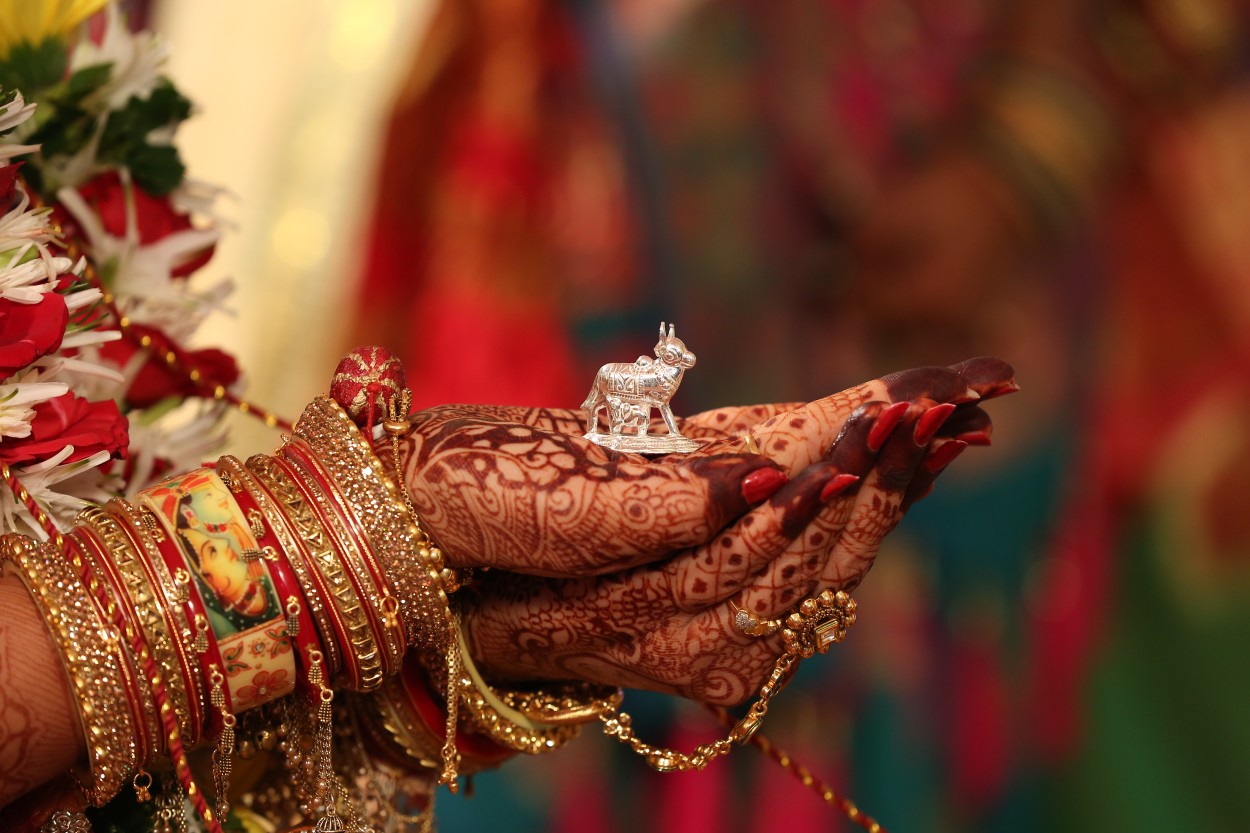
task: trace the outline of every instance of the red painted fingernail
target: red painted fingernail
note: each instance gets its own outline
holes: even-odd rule
[[[861,477],[850,474],[839,474],[830,479],[823,489],[820,496],[822,502],[828,502],[854,484],[860,481]]]
[[[911,405],[906,401],[894,403],[881,412],[869,432],[867,440],[868,449],[873,452],[878,451],[888,438]]]
[[[955,436],[954,439],[964,442],[969,445],[984,446],[989,446],[991,443],[991,438],[990,431],[986,429],[981,429],[977,430],[965,432]]]
[[[768,498],[789,480],[783,472],[773,468],[761,468],[750,473],[743,480],[741,490],[744,500],[749,504],[756,504]]]
[[[927,444],[954,411],[956,406],[950,403],[945,403],[931,408],[918,418],[914,433],[914,440],[917,446],[923,446]]]
[[[967,448],[968,444],[960,440],[951,440],[936,448],[925,460],[923,464],[926,470],[931,473],[939,472],[947,466]]]

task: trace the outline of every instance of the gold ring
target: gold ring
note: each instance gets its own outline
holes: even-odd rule
[[[730,599],[729,604],[734,613],[733,622],[734,626],[745,635],[754,638],[766,637],[778,631],[782,625],[781,620],[761,620],[754,616]]]

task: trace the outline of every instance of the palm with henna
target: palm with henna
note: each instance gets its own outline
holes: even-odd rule
[[[683,433],[707,441],[698,452],[655,459],[608,451],[581,438],[585,417],[580,411],[474,406],[441,406],[418,414],[408,448],[406,479],[415,505],[453,567],[490,567],[463,604],[464,628],[481,670],[494,679],[577,679],[668,692],[720,705],[741,702],[757,689],[781,651],[780,637],[748,638],[734,627],[732,602],[762,619],[780,617],[802,599],[826,588],[853,590],[869,570],[881,543],[910,505],[928,493],[939,473],[969,444],[988,444],[992,424],[981,403],[1017,389],[1009,364],[983,357],[945,368],[922,368],[896,373],[805,405],[770,405],[712,410],[680,421]],[[743,451],[748,434],[760,453]]]

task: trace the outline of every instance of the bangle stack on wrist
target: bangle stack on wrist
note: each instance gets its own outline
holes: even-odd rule
[[[337,400],[320,396],[308,407],[282,449],[241,462],[227,455],[210,467],[163,480],[128,501],[85,510],[60,548],[11,534],[0,539],[3,574],[17,574],[34,596],[67,674],[88,747],[87,767],[78,779],[91,803],[104,804],[133,776],[136,794],[144,801],[156,780],[143,768],[172,757],[181,786],[214,833],[226,812],[236,733],[243,734],[242,758],[270,749],[284,755],[288,778],[253,798],[253,807],[286,817],[324,815],[318,830],[385,825],[388,818],[409,822],[408,806],[430,807],[435,781],[455,788],[457,777],[497,765],[516,753],[539,754],[562,746],[594,720],[661,769],[696,769],[751,736],[793,664],[839,640],[854,621],[854,603],[844,594],[821,594],[786,619],[784,652],[755,705],[728,738],[685,755],[645,745],[634,736],[618,689],[577,682],[495,686],[476,667],[461,629],[459,601],[448,593],[459,584],[399,485],[408,398],[398,394],[375,408],[391,441],[386,466],[375,451],[367,419],[363,433]],[[183,740],[192,745],[212,740],[216,812],[208,810],[183,753]],[[177,788],[162,790],[161,806],[182,806]],[[331,760],[335,748],[352,768],[343,776]],[[334,689],[353,693],[344,708]]]

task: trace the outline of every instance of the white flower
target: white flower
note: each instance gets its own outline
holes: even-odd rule
[[[131,477],[126,489],[128,498],[147,487],[154,478],[158,460],[169,464],[175,472],[188,471],[199,467],[226,441],[222,418],[228,409],[226,403],[210,400],[196,400],[194,404],[149,422],[139,412],[130,415],[129,448]]]
[[[148,32],[131,33],[122,18],[117,4],[108,4],[104,37],[98,46],[86,38],[75,48],[70,65],[71,73],[83,68],[103,64],[111,64],[109,80],[86,100],[87,106],[99,106],[105,110],[120,110],[132,97],[147,98],[160,80],[160,71],[167,59],[167,49],[155,34]]]
[[[33,381],[39,378],[39,373],[24,373],[15,379],[28,379],[32,381],[16,381],[10,380],[0,386],[0,437],[24,438],[31,434],[31,422],[34,418],[33,406],[41,402],[56,398],[68,392],[69,387],[66,383]]]
[[[20,91],[14,91],[14,99],[7,104],[0,106],[0,134],[7,133],[23,123],[32,115],[36,107],[36,103],[26,103]]]
[[[0,295],[20,303],[37,303],[45,293],[53,289],[58,276],[68,273],[74,264],[69,258],[53,256],[48,245],[52,239],[52,231],[48,219],[50,209],[30,209],[30,198],[24,190],[19,189],[20,196],[17,204],[0,219]]]
[[[34,465],[12,470],[25,488],[50,516],[62,532],[70,529],[78,512],[92,504],[102,504],[119,492],[120,478],[100,472],[98,467],[109,460],[109,452],[102,451],[82,460],[64,465],[60,464],[73,453],[75,447],[67,445],[53,457]],[[19,503],[9,488],[0,489],[0,528],[7,532],[25,532],[40,540],[46,540],[47,536],[24,504]]]
[[[26,145],[10,143],[8,137],[4,135],[26,122],[34,112],[36,105],[32,103],[26,103],[20,92],[16,92],[12,101],[0,107],[0,165],[7,165],[14,157],[23,155],[38,150],[39,145]]]
[[[126,377],[114,364],[102,358],[94,343],[79,347],[74,357],[59,355],[38,359],[32,366],[40,369],[45,380],[63,381],[70,384],[75,394],[91,401],[118,398],[125,389]],[[116,330],[103,332],[111,336],[100,341],[115,340],[121,336]]]
[[[66,187],[58,190],[58,200],[77,220],[90,244],[93,259],[103,270],[113,270],[113,293],[125,301],[125,312],[134,321],[156,327],[177,341],[183,341],[191,335],[209,312],[219,307],[233,287],[227,280],[202,293],[192,293],[185,280],[173,279],[173,271],[216,242],[221,237],[218,229],[190,229],[170,234],[147,246],[140,245],[133,200],[127,199],[127,228],[124,238],[108,234],[99,219],[75,189]]]

